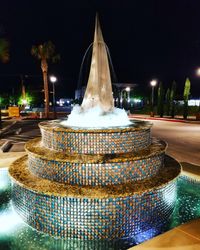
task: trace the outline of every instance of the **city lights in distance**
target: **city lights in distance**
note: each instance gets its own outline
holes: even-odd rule
[[[141,99],[137,98],[133,98],[134,103],[141,103],[143,101]]]

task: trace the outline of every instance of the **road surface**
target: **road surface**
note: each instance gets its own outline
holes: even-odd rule
[[[155,137],[165,140],[168,144],[168,146],[167,153],[175,158],[180,162],[185,162],[200,166],[200,124],[190,123],[173,122],[153,120],[154,121],[150,121],[153,123],[152,132],[152,136]]]
[[[11,148],[9,148],[9,151],[12,152],[19,152],[24,151],[24,145],[27,141],[36,137],[40,136],[40,131],[38,126],[39,120],[21,120],[23,121],[18,121],[5,133],[1,136],[1,141],[8,140],[10,140],[12,144]]]
[[[153,124],[152,131],[152,136],[159,138],[166,141],[168,145],[167,153],[175,158],[181,162],[185,162],[193,164],[200,166],[200,124],[188,123],[174,122],[168,121],[150,120]],[[38,126],[39,120],[32,120],[30,121],[19,121],[9,130],[7,134],[4,135],[4,138],[12,141],[13,145],[9,151],[23,151],[23,147],[25,142],[40,135],[40,132]]]

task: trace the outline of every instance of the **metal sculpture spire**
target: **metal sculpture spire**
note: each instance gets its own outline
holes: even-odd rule
[[[89,108],[99,107],[105,112],[112,111],[114,107],[112,89],[110,73],[109,65],[106,47],[103,37],[98,17],[98,15],[96,15],[95,31],[94,36],[93,49],[89,77],[86,90],[83,101],[81,106],[84,111],[91,109]]]

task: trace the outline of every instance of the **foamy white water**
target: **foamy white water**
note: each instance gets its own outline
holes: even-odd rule
[[[89,110],[85,111],[79,105],[75,105],[70,115],[69,115],[67,120],[61,122],[61,125],[66,126],[78,127],[83,128],[103,128],[119,126],[126,126],[131,124],[131,123],[124,109],[115,108],[111,111],[109,112],[105,112],[99,107],[90,108]]]

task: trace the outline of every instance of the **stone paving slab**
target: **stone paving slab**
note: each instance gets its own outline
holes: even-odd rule
[[[194,220],[188,223],[184,224],[180,226],[179,226],[178,230],[182,231],[193,237],[198,239],[199,241],[200,239],[200,219],[195,219],[197,220]]]
[[[23,156],[27,153],[25,152],[10,152],[6,153],[0,153],[0,168],[2,168],[9,167],[11,163],[22,156]]]
[[[168,250],[166,249],[173,250],[199,250],[200,248],[200,219],[198,219],[177,227],[148,241],[141,244],[137,246],[131,248],[128,250]]]
[[[24,146],[25,144],[25,142],[21,142],[13,144],[12,145],[10,149],[9,152],[14,152],[12,153],[17,152],[15,153],[20,152],[18,153],[22,152],[25,152]]]
[[[185,162],[181,162],[182,170],[183,170],[182,173],[184,175],[186,175],[196,180],[200,181],[200,166],[198,165],[193,164]]]
[[[168,250],[166,249],[175,250],[199,250],[200,248],[200,219],[198,219],[177,227],[169,231],[154,238],[139,245],[131,248],[128,250],[146,250],[144,249],[153,250]]]

